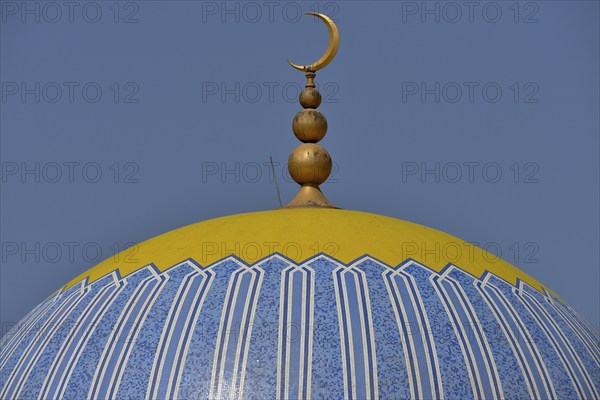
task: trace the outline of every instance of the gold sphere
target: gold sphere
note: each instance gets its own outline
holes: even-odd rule
[[[322,98],[320,92],[316,89],[312,87],[307,87],[302,90],[299,97],[299,101],[303,108],[311,108],[316,109],[321,103]]]
[[[326,181],[331,172],[332,166],[331,158],[328,152],[321,146],[313,143],[305,143],[297,147],[290,155],[288,159],[288,170],[292,178],[299,184],[312,184],[319,185]]]
[[[299,140],[305,143],[315,143],[323,139],[327,131],[327,121],[323,114],[314,109],[304,109],[297,114],[294,119],[292,124],[292,128],[295,135]]]

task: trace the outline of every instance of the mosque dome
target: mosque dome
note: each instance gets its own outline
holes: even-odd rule
[[[314,71],[332,60],[333,48],[327,57],[308,67],[294,66],[307,72],[308,84],[300,99],[305,110],[294,121],[293,130],[303,143],[290,155],[290,173],[302,186],[297,196],[282,209],[228,216],[188,225],[148,240],[102,262],[65,285],[32,310],[0,342],[0,399],[193,399],[216,398],[273,399],[320,398],[383,399],[592,399],[600,397],[600,334],[559,297],[539,282],[496,256],[451,235],[410,222],[373,214],[335,208],[318,189],[327,177],[331,158],[317,143],[325,135],[326,123],[315,109],[321,100],[313,85]],[[332,22],[328,25],[333,38],[338,34]]]
[[[598,334],[575,311],[537,281],[492,254],[445,233],[413,223],[369,213],[327,208],[291,208],[221,217],[183,227],[148,240],[105,261],[76,278],[32,310],[0,344],[1,398],[95,399],[304,398],[486,398],[598,398]]]

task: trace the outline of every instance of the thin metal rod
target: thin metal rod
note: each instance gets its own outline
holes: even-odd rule
[[[279,203],[280,207],[283,207],[281,197],[279,188],[276,176],[274,164],[272,158],[272,156],[269,156],[272,169],[273,176],[276,189]]]

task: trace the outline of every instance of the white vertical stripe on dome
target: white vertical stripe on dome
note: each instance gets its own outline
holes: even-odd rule
[[[167,346],[159,363],[158,379],[155,383],[154,398],[159,397],[159,389],[166,378],[167,382],[166,396],[175,399],[178,397],[179,385],[181,378],[181,368],[185,361],[191,339],[191,332],[195,325],[209,290],[214,277],[213,273],[207,273],[192,262],[187,263],[193,266],[196,270],[194,274],[190,274],[190,281],[182,295],[183,299],[179,304],[173,320],[173,327],[181,321],[180,313],[185,310],[184,305],[189,297],[192,296],[190,307],[187,307],[187,312],[182,322],[181,333],[177,342],[173,337],[176,329],[171,329],[167,340]],[[173,362],[165,365],[169,351],[171,346],[175,346],[175,354],[173,358]],[[193,286],[200,277],[199,287],[190,296],[190,291],[194,286]],[[169,329],[167,324],[164,329]],[[166,368],[168,372],[162,372]],[[176,302],[172,303],[175,307]]]
[[[151,275],[140,282],[136,289],[124,306],[115,323],[114,328],[110,334],[99,360],[92,379],[88,394],[88,399],[96,399],[101,398],[102,388],[118,388],[119,377],[122,371],[123,361],[131,351],[143,323],[158,295],[168,280],[168,275],[159,275],[152,266],[148,266],[138,271],[150,271]],[[153,281],[157,284],[143,299],[143,303],[139,303],[142,296]],[[110,396],[110,390],[105,390],[106,399]],[[133,314],[136,309],[135,305],[139,305],[139,312]],[[119,340],[125,334],[125,341]],[[115,367],[111,369],[113,358]],[[126,327],[130,328],[125,331]]]
[[[586,356],[585,351],[592,361],[592,365],[585,365],[586,371],[591,373],[595,366],[596,378],[600,373],[600,350],[597,349],[600,344],[600,339],[595,339],[590,336],[598,337],[599,331],[594,330],[576,311],[567,304],[555,299],[555,297],[546,291],[548,301],[551,305],[558,313],[562,319],[573,331],[576,337],[567,337],[569,343],[574,347],[578,343],[582,345],[582,352],[576,352],[583,365],[588,363],[585,360]],[[600,389],[600,379],[593,379],[594,391],[596,394]],[[588,325],[589,330],[585,329]],[[600,399],[600,396],[596,398]]]
[[[416,388],[414,388],[413,380],[409,379],[411,386],[411,397],[416,398],[426,398],[424,386],[428,384],[432,399],[445,398],[441,379],[441,375],[434,342],[430,335],[431,329],[428,317],[417,286],[413,276],[404,271],[409,265],[420,265],[410,260],[396,269],[385,272],[394,288],[391,297],[394,308],[400,308],[395,311],[400,334],[404,336],[403,345],[406,356],[409,378],[416,377]],[[417,319],[419,334],[423,348],[427,372],[427,376],[421,376],[419,363],[423,361],[417,354],[414,336],[405,306],[411,306]],[[394,277],[401,279],[404,284],[409,302],[403,297]],[[409,341],[410,349],[405,346],[405,341]],[[412,330],[407,333],[407,328]],[[411,356],[407,356],[410,351]],[[404,327],[402,320],[406,325]]]
[[[521,348],[518,344],[518,339],[508,325],[508,322],[502,313],[497,308],[497,303],[492,300],[491,299],[485,288],[489,275],[485,275],[484,280],[475,280],[473,283],[480,293],[497,320],[514,354],[517,361],[523,372],[531,398],[541,398],[540,393],[534,378],[533,377],[533,372]]]
[[[232,274],[230,278],[219,323],[219,330],[217,336],[217,340],[215,348],[212,374],[210,388],[209,398],[220,398],[224,369],[225,356],[220,356],[227,350],[227,338],[222,337],[226,334],[224,328],[226,328],[227,334],[231,331],[232,318],[226,318],[227,313],[231,312],[232,307],[230,303],[232,300],[237,299],[237,294],[239,287],[239,281],[237,280],[240,270],[238,270]],[[215,391],[215,385],[216,389],[216,394]]]
[[[312,325],[314,306],[314,270],[306,263],[300,266],[291,265],[283,270],[281,274],[279,326],[278,333],[278,357],[276,399],[296,398],[310,398],[311,388],[311,373],[313,329]],[[292,360],[290,334],[289,327],[300,326],[298,339],[300,345],[298,360]],[[298,393],[291,392],[294,380],[290,378],[293,362],[298,370]],[[302,287],[299,295],[294,292],[294,282],[298,274],[302,278]],[[294,306],[299,307],[301,311],[300,321],[294,321]],[[306,392],[302,391],[306,385]],[[310,286],[307,285],[310,277]]]
[[[59,311],[60,309],[64,308],[66,303],[75,296],[81,292],[79,291],[74,291],[67,296],[66,293],[60,293],[57,297],[57,308],[50,312],[51,308],[40,307],[40,310],[44,309],[44,312],[40,314],[35,323],[44,317],[47,317],[43,324],[34,331],[35,325],[31,326],[27,331],[33,331],[33,338],[26,343],[22,343],[25,347],[22,354],[17,358],[16,365],[9,371],[0,371],[2,377],[4,378],[0,383],[0,397],[7,391],[11,379],[22,364],[33,346],[35,345],[37,340],[48,325],[48,321],[52,320]],[[0,370],[8,363],[13,353],[18,347],[19,343],[15,342],[13,347],[10,351],[5,353],[6,357],[0,367]],[[24,332],[21,337],[22,338],[26,337]],[[16,335],[12,339],[16,339]],[[4,350],[8,350],[7,346]]]
[[[85,287],[83,281],[79,290],[73,292],[57,310],[55,310],[50,318],[46,321],[41,329],[36,334],[12,371],[3,389],[0,393],[0,398],[17,398],[25,382],[28,378],[33,367],[51,339],[61,326],[63,321],[69,316],[71,312],[89,292],[89,287]],[[12,390],[10,390],[12,386],[16,387]],[[69,300],[76,299],[71,303]]]
[[[282,299],[280,310],[282,325],[280,328],[280,335],[279,339],[280,343],[280,353],[283,353],[284,345],[287,350],[285,354],[281,354],[283,364],[279,366],[278,376],[279,383],[277,394],[279,399],[281,399],[281,392],[280,388],[286,392],[282,399],[288,398],[290,394],[286,389],[289,390],[290,382],[290,371],[291,355],[289,349],[289,340],[290,336],[289,328],[292,322],[293,297],[294,297],[293,273],[290,272],[296,269],[293,265],[283,271],[285,282],[282,282],[282,290],[287,289],[286,293],[282,293]],[[283,320],[285,314],[286,318]],[[283,311],[285,308],[285,313]]]
[[[307,288],[308,294],[306,301],[308,302],[308,311],[306,316],[305,333],[307,336],[306,344],[307,348],[302,353],[302,354],[306,353],[306,359],[303,360],[303,365],[307,371],[306,375],[301,375],[306,384],[306,392],[301,392],[302,398],[311,399],[312,377],[312,362],[314,331],[313,320],[314,322],[314,308],[315,304],[314,300],[315,288],[315,270],[306,262],[302,267],[307,271],[306,278],[310,277],[310,287]]]
[[[402,298],[393,276],[393,270],[381,272],[384,280],[393,309],[395,315],[399,333],[402,337],[401,341],[407,369],[411,397],[412,399],[423,398],[422,386],[419,372],[418,359],[415,355],[416,351],[411,332],[407,332],[402,321],[408,321],[408,317],[404,307],[403,303],[400,299]],[[416,380],[416,386],[414,382]]]
[[[481,376],[478,369],[477,362],[470,344],[468,340],[466,340],[467,336],[455,306],[450,299],[445,287],[440,281],[440,275],[432,274],[429,278],[435,291],[442,301],[441,302],[445,310],[449,317],[463,355],[465,366],[469,375],[469,380],[471,384],[473,394],[475,399],[483,398],[483,385]],[[495,391],[492,396],[495,400],[497,397]],[[459,303],[459,305],[464,307],[464,304]]]
[[[550,342],[552,347],[558,355],[574,386],[580,398],[585,398],[582,385],[584,384],[593,392],[587,381],[590,377],[585,370],[580,368],[580,362],[579,358],[574,358],[569,345],[565,342],[561,331],[552,320],[547,318],[546,311],[541,308],[532,296],[520,289],[514,288],[515,293],[543,329]],[[586,382],[581,382],[578,377],[573,367],[577,368],[579,373],[586,378]]]
[[[345,397],[350,398],[363,398],[363,394],[357,391],[364,385],[364,399],[378,398],[376,355],[373,336],[373,328],[368,299],[367,285],[364,272],[356,267],[356,263],[348,267],[342,264],[336,263],[338,267],[332,271],[336,296],[342,353],[344,382],[345,382]],[[357,380],[359,376],[363,377],[362,381]],[[355,337],[355,330],[360,333]],[[362,357],[362,364],[358,363]],[[356,309],[356,315],[352,312]]]
[[[147,396],[151,398],[157,398],[165,395],[169,398],[177,398],[179,380],[181,376],[178,372],[186,358],[191,338],[190,332],[194,327],[211,284],[213,275],[206,273],[192,262],[188,261],[181,263],[192,267],[193,271],[185,276],[178,290],[167,317],[168,323],[164,326],[160,341],[151,372],[151,378],[147,390]],[[174,353],[171,361],[171,352]]]
[[[428,316],[419,291],[417,283],[413,276],[403,270],[412,264],[420,265],[412,261],[401,266],[395,273],[404,277],[406,282],[410,289],[408,291],[410,299],[416,313],[420,318],[420,330],[426,353],[432,355],[427,357],[428,366],[430,370],[430,380],[433,400],[438,399],[443,400],[444,394],[437,354],[433,337],[429,334],[432,332]]]
[[[370,367],[371,361],[368,355],[368,347],[371,343],[368,343],[365,325],[365,320],[364,315],[365,311],[362,302],[364,294],[360,292],[359,272],[353,270],[354,276],[355,287],[357,291],[357,302],[359,311],[360,319],[359,319],[362,338],[362,346],[364,370],[365,378],[365,391],[367,394],[366,398],[369,399],[371,398],[371,389],[372,383],[370,377]],[[378,398],[375,391],[375,398]]]
[[[543,365],[547,375],[548,383],[552,389],[556,398],[559,397],[554,386],[554,380],[547,368],[544,358],[555,356],[558,360],[574,389],[577,393],[579,397],[583,397],[582,387],[574,372],[571,365],[567,362],[565,353],[556,340],[556,336],[550,331],[553,329],[544,319],[522,296],[522,285],[515,287],[510,285],[511,298],[516,302],[522,306],[522,310],[526,311],[525,317],[530,316],[534,323],[525,325],[520,313],[504,292],[502,294],[507,303],[510,305],[525,327],[529,331],[537,325],[546,339],[546,343],[550,346],[540,347],[535,339],[532,346],[540,355],[540,361]],[[541,355],[543,351],[546,355]],[[501,291],[499,287],[497,291]],[[562,385],[564,387],[570,385]]]
[[[167,316],[167,322],[163,327],[159,342],[150,373],[150,380],[145,397],[153,399],[158,398],[158,390],[162,381],[166,378],[170,385],[170,371],[164,372],[165,366],[166,354],[174,342],[180,342],[173,338],[175,330],[175,326],[180,318],[182,307],[184,303],[184,299],[188,297],[194,278],[198,275],[198,271],[194,271],[184,276],[182,283],[177,290],[177,293]],[[179,352],[179,346],[177,346],[176,352]],[[168,364],[165,368],[169,369]]]
[[[536,345],[532,345],[530,340],[527,340],[530,336],[529,332],[526,325],[522,320],[518,313],[513,306],[507,299],[504,293],[495,285],[489,282],[490,275],[488,274],[484,279],[484,285],[493,289],[510,314],[517,324],[516,325],[523,336],[526,340],[524,341],[527,348],[533,355],[534,362],[541,376],[547,396],[553,398],[557,398],[557,395],[554,389],[553,382],[549,375],[547,368],[538,348]]]
[[[555,301],[555,297],[552,295],[548,295],[555,303],[560,305],[571,314],[572,318],[585,330],[587,334],[593,342],[598,350],[600,352],[600,331],[595,328],[578,312],[572,307],[568,304],[560,301]]]
[[[364,283],[364,296],[367,323],[370,334],[370,345],[373,350],[372,360],[373,364],[371,371],[373,375],[373,389],[376,395],[392,392],[403,398],[402,392],[410,397],[410,387],[407,383],[412,382],[412,378],[406,369],[406,364],[402,363],[399,357],[396,361],[395,356],[390,356],[391,352],[400,357],[407,358],[407,350],[403,347],[406,343],[402,335],[398,330],[397,320],[398,316],[391,297],[393,293],[388,281],[386,272],[394,271],[390,266],[370,256],[366,255],[352,263],[352,267],[359,271]],[[374,310],[371,301],[371,293],[384,296],[383,298],[377,297]],[[390,331],[385,332],[386,327],[399,334],[397,338],[389,337]],[[386,313],[387,321],[379,319],[376,325],[377,317],[381,318]],[[402,372],[407,372],[406,380]],[[403,366],[404,370],[400,371]]]
[[[490,387],[495,390],[493,394],[494,398],[505,399],[503,391],[502,383],[492,351],[490,347],[488,339],[482,327],[482,325],[468,295],[463,288],[462,285],[449,275],[451,271],[458,270],[465,274],[461,269],[451,265],[442,273],[441,278],[450,283],[457,294],[457,298],[461,306],[468,314],[471,319],[470,322],[472,324],[476,342],[482,354],[484,365],[487,373]]]
[[[307,315],[306,311],[307,299],[306,293],[307,285],[307,275],[305,271],[299,270],[302,275],[302,279],[301,306],[301,313],[300,346],[299,374],[298,379],[298,398],[300,399],[308,397],[303,395],[304,371],[304,365],[306,361],[304,358],[305,348],[305,342],[304,337],[310,333],[305,330]]]
[[[524,282],[520,282],[518,293],[528,302],[533,305],[539,312],[541,317],[544,318],[556,333],[555,336],[561,343],[561,347],[567,349],[565,354],[570,360],[565,361],[567,365],[571,368],[575,366],[580,375],[585,378],[585,384],[591,394],[596,398],[600,398],[600,394],[594,384],[593,379],[590,375],[590,371],[587,370],[584,364],[580,354],[576,351],[571,342],[567,337],[565,333],[548,311],[541,303],[537,297],[522,289],[526,285]],[[543,296],[547,301],[548,297],[547,293]],[[528,285],[531,290],[536,290]]]
[[[262,283],[264,276],[264,272],[259,266],[255,265],[248,270],[252,275],[246,299],[242,317],[243,324],[240,324],[240,336],[237,343],[233,378],[231,383],[230,398],[242,398],[244,391],[244,384],[249,347],[249,343],[252,333],[252,329],[257,307]]]
[[[276,400],[282,400],[281,392],[287,385],[287,369],[289,353],[283,351],[286,332],[283,328],[288,326],[288,318],[285,318],[286,313],[282,310],[286,309],[288,315],[291,311],[289,288],[286,294],[286,284],[288,288],[289,286],[290,277],[285,274],[294,267],[291,265],[282,271],[280,289],[280,308],[279,317],[278,336],[277,379],[277,383]]]
[[[127,341],[120,350],[115,361],[117,367],[113,370],[107,385],[107,389],[105,395],[107,399],[111,399],[116,398],[125,370],[125,366],[127,365],[135,344],[146,319],[154,305],[170,278],[167,274],[161,274],[156,276],[160,281],[147,297],[139,313],[135,315],[130,314],[134,309],[133,307],[126,317],[126,321],[133,317],[135,318],[130,329],[127,333]],[[102,388],[103,379],[97,384],[100,389]],[[118,347],[118,342],[114,344]]]
[[[221,315],[214,358],[210,389],[209,398],[221,398],[225,396],[229,398],[240,398],[243,394],[243,386],[246,369],[247,355],[249,346],[247,342],[250,337],[264,271],[257,266],[249,267],[239,262],[240,268],[231,275]],[[239,335],[236,340],[231,338],[231,327],[235,313],[241,305],[242,314]],[[242,304],[240,300],[240,288],[245,274],[250,274],[248,289]],[[233,367],[231,381],[225,382],[224,378],[226,361],[233,361]],[[228,349],[231,345],[236,347],[233,353],[233,360],[228,360]],[[229,392],[226,396],[224,391]],[[243,337],[248,334],[248,338]]]
[[[354,347],[352,337],[352,332],[347,329],[348,327],[346,323],[344,323],[344,316],[348,316],[350,312],[348,306],[348,302],[343,302],[341,297],[347,298],[347,293],[340,294],[346,290],[342,279],[342,288],[339,284],[336,276],[337,272],[343,269],[343,266],[336,262],[337,268],[332,271],[332,275],[334,283],[338,316],[340,331],[340,339],[342,355],[343,371],[345,394],[345,398],[356,397],[351,395],[356,387],[356,381],[355,364],[352,350]],[[348,355],[346,352],[346,345],[351,349]],[[346,333],[348,337],[348,343],[346,343],[345,334]],[[349,374],[345,371],[350,370]],[[342,303],[344,303],[343,309],[342,307]]]
[[[342,345],[342,354],[345,355],[346,344],[349,349],[348,356],[342,357],[351,364],[345,364],[344,373],[346,374],[349,368],[351,372],[347,380],[351,382],[352,386],[346,393],[346,397],[361,397],[357,391],[360,384],[357,380],[358,371],[363,370],[365,391],[365,399],[378,399],[377,368],[376,352],[370,302],[368,294],[368,285],[364,271],[355,267],[365,259],[361,259],[349,267],[341,265],[332,272],[336,289],[338,302],[343,303],[343,307],[337,308],[345,314],[339,316],[340,320],[340,330]],[[353,317],[351,304],[358,309],[358,320]],[[362,365],[358,365],[356,358],[358,350],[363,360]],[[348,288],[348,274],[354,283],[354,289]],[[355,340],[353,331],[356,326],[361,334]],[[348,343],[345,343],[345,334],[348,335]],[[363,345],[359,347],[354,342],[359,342]],[[341,283],[341,288],[338,282],[338,276]]]
[[[69,328],[69,332],[60,345],[56,354],[53,354],[54,358],[47,372],[38,395],[38,399],[54,398],[54,396],[49,396],[46,392],[49,388],[49,384],[54,378],[58,372],[57,367],[64,358],[70,346],[75,335],[83,328],[91,328],[91,326],[84,325],[81,322],[90,315],[93,310],[100,302],[105,292],[114,287],[118,279],[117,272],[113,272],[108,275],[111,281],[110,283],[102,286],[101,287],[88,304],[87,303],[72,327]],[[24,385],[24,380],[23,383],[15,394],[15,398],[20,398]],[[97,285],[101,285],[100,281]]]
[[[548,293],[548,300],[554,308],[562,317],[565,321],[574,331],[595,361],[596,365],[600,367],[600,340],[596,340],[590,336],[589,332],[584,328],[578,318],[576,318],[570,313],[575,311],[573,310],[568,310],[568,306],[556,301]]]
[[[363,333],[365,346],[365,356],[368,355],[368,350],[370,350],[371,355],[368,362],[366,362],[366,370],[372,374],[373,378],[368,377],[372,390],[374,399],[379,399],[378,377],[377,366],[377,357],[375,339],[375,332],[373,324],[373,320],[371,302],[369,294],[368,283],[366,275],[364,271],[356,267],[361,262],[366,259],[361,259],[351,267],[357,272],[356,279],[357,287],[360,287],[362,291],[362,297],[365,303],[365,310],[361,310],[361,325]],[[366,330],[370,332],[369,337],[367,339]],[[362,302],[359,302],[359,303],[362,308]],[[370,349],[366,349],[368,345]]]
[[[127,284],[126,278],[120,279],[115,272],[112,277],[114,281],[103,289],[92,303],[87,308],[78,319],[69,336],[70,338],[74,338],[81,332],[80,336],[76,343],[73,343],[69,340],[64,343],[58,353],[60,357],[55,358],[49,373],[46,378],[43,385],[38,399],[42,400],[48,398],[63,398],[66,387],[72,372],[84,349],[87,343],[87,340],[96,328],[99,322],[120,293]],[[113,291],[107,301],[103,301],[103,292]],[[52,388],[53,384],[57,386],[53,393],[48,393]],[[63,366],[63,362],[68,355],[67,365]],[[89,318],[91,321],[84,321]],[[98,306],[99,310],[95,310]]]
[[[174,331],[173,327],[178,319],[181,311],[181,306],[184,302],[184,299],[189,292],[194,277],[198,275],[198,271],[194,266],[194,270],[184,276],[182,282],[179,286],[166,318],[166,322],[161,333],[158,344],[156,353],[153,361],[146,393],[146,397],[152,399],[157,398],[158,389],[163,376],[163,371],[166,354],[171,343]]]
[[[4,367],[6,363],[22,341],[37,325],[39,321],[54,304],[63,296],[64,292],[60,291],[54,295],[51,296],[29,313],[18,325],[14,327],[15,331],[11,331],[4,336],[0,342],[0,348],[3,348],[0,352],[0,370]]]

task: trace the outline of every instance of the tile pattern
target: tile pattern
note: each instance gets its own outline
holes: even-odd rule
[[[250,266],[232,256],[204,268],[190,259],[161,272],[151,265],[122,278],[116,271],[90,284],[82,282],[43,301],[0,341],[0,399],[141,399],[188,399],[211,398],[267,399],[318,398],[397,399],[503,399],[508,398],[573,399],[600,399],[600,334],[563,301],[519,281],[516,287],[490,273],[476,278],[452,264],[439,273],[410,259],[394,268],[368,255],[346,265],[323,253],[299,265],[276,253]]]

